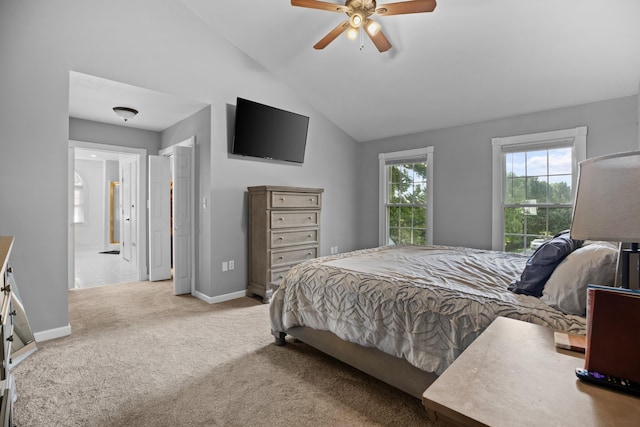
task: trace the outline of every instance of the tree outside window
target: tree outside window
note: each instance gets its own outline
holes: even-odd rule
[[[578,165],[586,156],[586,126],[578,128],[493,139],[494,179],[493,249],[526,254],[530,254],[545,241],[571,226],[574,190],[577,181]]]
[[[408,244],[419,245],[425,245],[432,244],[433,238],[432,224],[433,208],[431,189],[433,184],[432,166],[433,162],[433,147],[426,147],[417,149],[379,154],[380,178],[380,245]]]
[[[426,218],[427,190],[427,162],[419,162],[387,166],[388,188],[387,212],[389,236],[388,244],[407,244],[426,245]]]

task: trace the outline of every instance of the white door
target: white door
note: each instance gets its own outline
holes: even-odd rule
[[[171,182],[170,161],[168,157],[149,155],[149,162],[149,277],[150,281],[166,280],[171,278],[171,231],[170,186]]]
[[[174,295],[191,293],[191,265],[192,261],[191,246],[191,213],[192,209],[191,190],[191,148],[187,147],[175,146],[173,154],[173,255],[174,279]]]
[[[121,170],[120,175],[122,204],[121,227],[121,239],[122,257],[125,261],[130,262],[135,264],[137,260],[137,252],[136,248],[138,208],[137,205],[137,159],[132,157],[120,160]]]

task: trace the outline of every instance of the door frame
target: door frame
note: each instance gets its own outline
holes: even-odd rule
[[[191,137],[160,150],[159,151],[158,155],[168,157],[173,156],[176,147],[186,147],[191,148],[190,153],[190,199],[191,203],[190,216],[190,242],[191,258],[190,263],[191,291],[191,295],[195,295],[195,285],[196,269],[195,262],[196,254],[195,249],[196,245],[195,238],[195,215],[198,204],[195,197],[195,136]],[[177,256],[174,252],[173,257]],[[176,280],[174,276],[172,280]]]
[[[73,214],[73,206],[74,202],[73,195],[75,164],[75,148],[84,148],[88,149],[115,152],[137,156],[138,172],[137,206],[139,206],[137,219],[138,223],[137,232],[137,247],[138,281],[148,280],[147,263],[147,196],[147,149],[128,147],[74,140],[69,140],[68,145],[68,234],[68,288],[72,290],[75,286],[75,244]]]

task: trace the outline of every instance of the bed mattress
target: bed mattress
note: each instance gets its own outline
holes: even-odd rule
[[[586,326],[585,317],[564,314],[533,297],[509,292],[506,286],[523,271],[527,257],[502,252],[445,246],[386,246],[319,258],[298,265],[291,269],[273,295],[270,310],[272,332],[276,334],[298,325],[334,333],[341,339],[377,349],[404,359],[420,369],[440,375],[483,330],[499,315],[546,326],[555,330],[584,334]]]

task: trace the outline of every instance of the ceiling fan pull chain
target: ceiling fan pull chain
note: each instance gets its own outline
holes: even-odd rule
[[[363,50],[364,46],[364,32],[361,28],[359,31],[360,41],[360,50]]]

